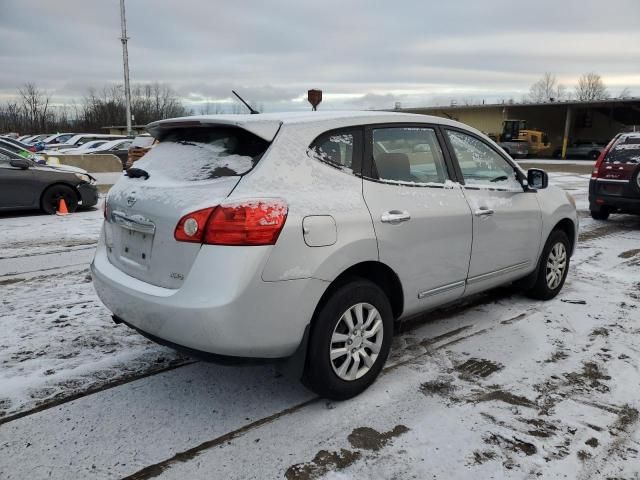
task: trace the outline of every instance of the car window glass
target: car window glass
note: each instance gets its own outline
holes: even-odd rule
[[[373,129],[372,138],[372,149],[374,165],[378,176],[381,180],[426,184],[431,183],[443,184],[446,178],[443,156],[434,128],[403,127]]]
[[[2,153],[0,153],[0,167],[4,167],[5,168],[9,166],[10,158],[6,155]]]
[[[137,167],[146,170],[153,179],[158,177],[175,181],[204,181],[222,177],[230,177],[247,173],[257,164],[269,146],[269,142],[245,130],[235,127],[215,127],[176,128],[164,134],[160,143],[136,163]]]
[[[614,145],[612,149],[608,152],[606,160],[607,163],[640,163],[640,143],[636,143],[638,140],[626,138],[627,139]]]
[[[487,144],[475,137],[458,131],[446,130],[448,136],[461,169],[466,185],[475,186],[481,186],[493,188],[497,187],[518,190],[523,190],[517,178],[515,170],[509,163]]]
[[[352,171],[353,166],[354,134],[351,132],[337,132],[321,136],[310,146],[309,151],[312,156],[317,159],[337,167],[347,169]]]

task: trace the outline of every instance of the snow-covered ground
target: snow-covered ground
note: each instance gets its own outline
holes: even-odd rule
[[[35,215],[0,218],[0,478],[136,478],[259,478],[315,479],[388,478],[484,479],[489,478],[638,478],[640,470],[640,274],[640,217],[615,215],[607,222],[595,222],[588,217],[586,191],[589,175],[552,172],[550,180],[574,194],[581,216],[580,243],[564,291],[551,302],[535,302],[509,289],[499,289],[412,322],[396,335],[392,355],[382,376],[366,393],[346,402],[329,402],[316,398],[294,380],[280,374],[271,366],[226,367],[195,362],[148,342],[125,327],[114,325],[92,290],[86,270],[100,226],[101,211],[88,211],[63,218]]]
[[[173,351],[155,345],[125,329],[117,327],[110,319],[110,314],[97,299],[91,281],[88,267],[94,252],[102,221],[102,211],[98,208],[63,217],[34,213],[0,217],[0,365],[0,418],[29,410],[42,404],[61,399],[148,371],[165,368],[185,360]]]

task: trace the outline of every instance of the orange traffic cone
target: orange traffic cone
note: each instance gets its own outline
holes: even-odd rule
[[[58,208],[55,215],[64,216],[69,214],[66,203],[64,199],[65,198],[60,198],[59,201]]]

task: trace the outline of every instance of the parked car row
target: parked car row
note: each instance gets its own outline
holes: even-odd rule
[[[0,145],[26,158],[38,160],[43,157],[31,157],[34,153],[58,157],[63,155],[78,154],[86,155],[97,154],[112,154],[119,158],[124,169],[129,167],[146,153],[155,144],[155,139],[148,134],[140,135],[134,138],[121,135],[99,134],[85,134],[63,133],[62,134],[48,135],[43,134],[39,135],[15,137],[15,135],[0,136]]]

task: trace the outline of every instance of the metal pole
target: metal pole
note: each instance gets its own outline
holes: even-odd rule
[[[566,159],[566,153],[571,124],[572,110],[571,106],[567,106],[566,116],[565,121],[564,133],[562,147],[562,151],[561,155],[562,159]]]
[[[131,97],[129,79],[128,53],[127,44],[128,38],[126,32],[126,28],[125,7],[124,0],[120,0],[121,26],[122,35],[121,39],[123,51],[124,84],[125,91],[126,113],[126,121],[127,135],[132,135],[131,114]]]

